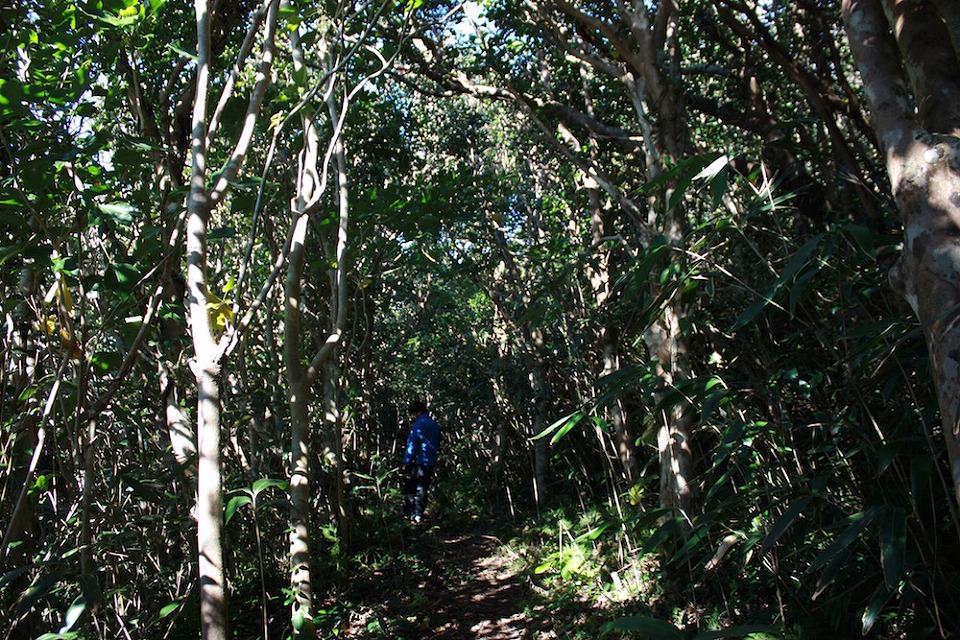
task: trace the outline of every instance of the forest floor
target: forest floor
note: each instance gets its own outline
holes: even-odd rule
[[[465,528],[459,523],[429,522],[419,526],[383,527],[381,543],[393,548],[391,553],[365,563],[354,574],[349,586],[336,598],[346,610],[332,611],[332,617],[338,618],[336,637],[362,639],[394,638],[404,640],[431,638],[443,640],[475,639],[504,640],[566,638],[594,638],[599,621],[588,622],[594,617],[591,602],[572,593],[560,598],[538,586],[520,557],[488,526],[477,523]]]

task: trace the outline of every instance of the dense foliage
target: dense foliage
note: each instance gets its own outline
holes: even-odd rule
[[[4,38],[0,76],[0,287],[5,325],[0,413],[0,629],[8,638],[216,637],[204,607],[227,606],[205,594],[202,498],[206,479],[203,367],[195,309],[202,309],[215,347],[219,447],[216,533],[234,638],[333,635],[364,611],[367,637],[412,637],[429,632],[356,587],[381,576],[408,588],[443,568],[421,564],[437,545],[395,515],[408,401],[425,398],[445,432],[432,512],[444,528],[497,533],[526,582],[527,614],[563,636],[693,637],[717,629],[759,637],[946,637],[957,630],[960,522],[922,326],[886,281],[901,252],[901,226],[836,1],[637,3],[542,1],[325,3],[224,0],[209,7],[209,42],[185,4],[157,0],[33,0],[0,9]],[[208,71],[210,111],[193,112]],[[409,615],[430,614],[423,601]]]

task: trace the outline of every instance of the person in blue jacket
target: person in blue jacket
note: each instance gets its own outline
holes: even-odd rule
[[[417,525],[423,520],[427,497],[437,460],[440,442],[440,425],[429,415],[425,403],[419,400],[411,403],[408,410],[413,422],[410,429],[403,460],[403,468],[407,474],[403,489],[404,499],[402,512]]]

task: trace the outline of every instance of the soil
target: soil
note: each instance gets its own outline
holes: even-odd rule
[[[521,570],[500,539],[478,527],[468,530],[433,523],[404,529],[393,558],[366,569],[354,580],[350,589],[341,595],[352,613],[340,623],[337,637],[363,639],[392,638],[410,640],[422,638],[445,640],[473,639],[510,640],[569,637],[565,634],[557,635],[551,628],[554,624],[548,603],[539,598],[537,587]],[[571,611],[567,601],[565,611]]]

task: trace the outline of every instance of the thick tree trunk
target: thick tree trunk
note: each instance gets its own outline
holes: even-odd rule
[[[892,191],[901,214],[904,230],[904,246],[901,258],[891,273],[891,284],[907,298],[920,320],[928,347],[951,470],[953,492],[960,503],[960,194],[960,141],[956,136],[960,122],[958,102],[960,79],[956,54],[944,57],[944,47],[928,45],[947,35],[943,22],[931,14],[932,6],[895,0],[843,0],[842,9],[852,54],[859,67],[886,163]],[[901,75],[898,59],[902,61],[911,82]]]

